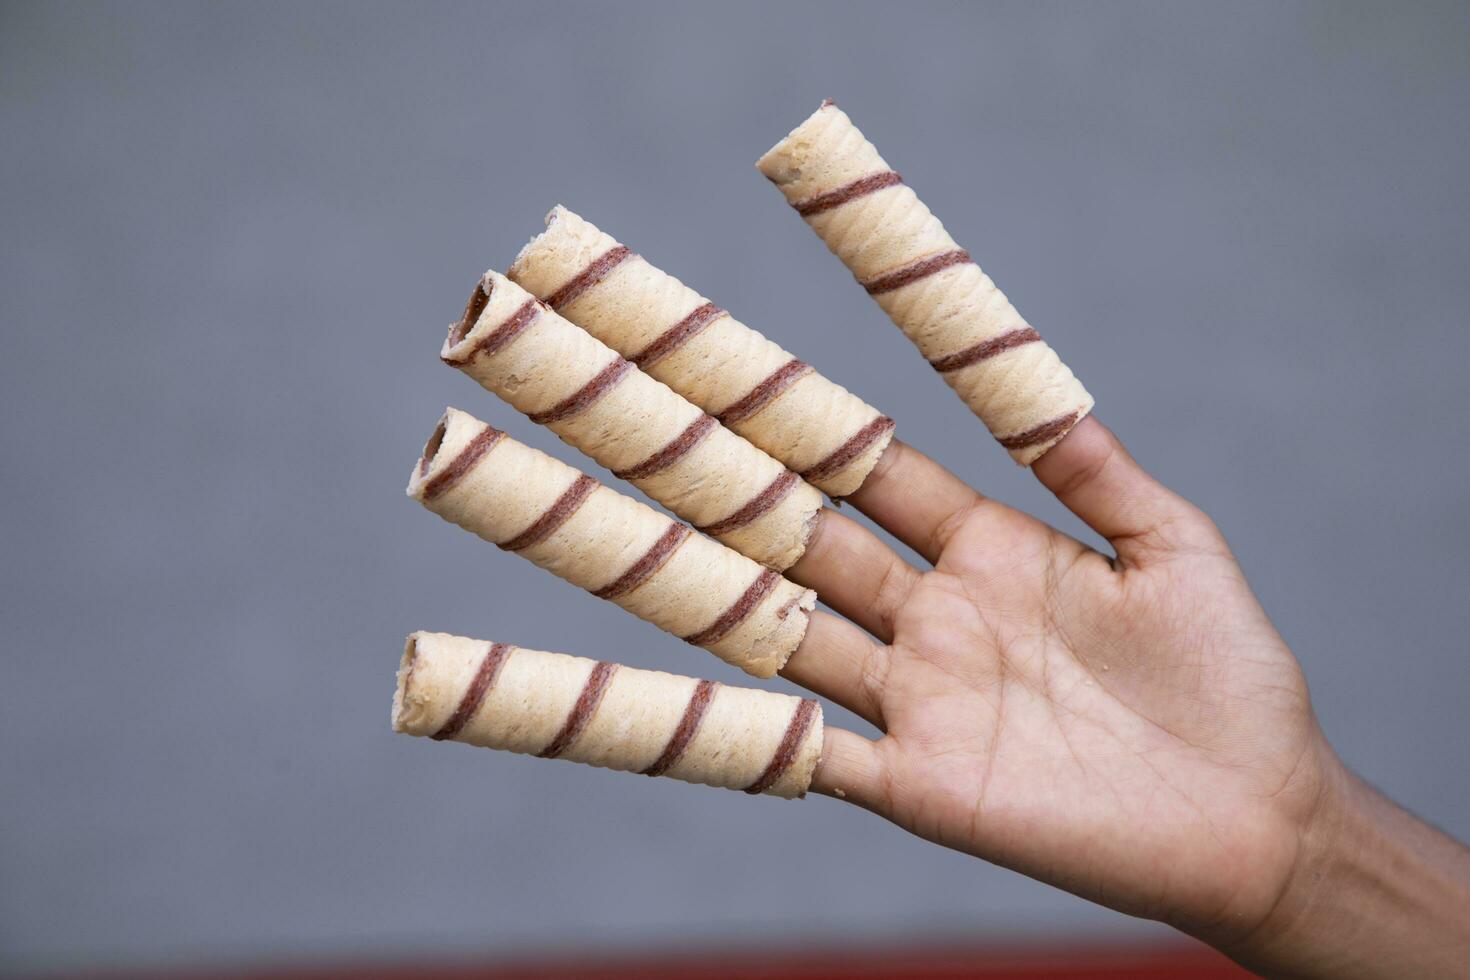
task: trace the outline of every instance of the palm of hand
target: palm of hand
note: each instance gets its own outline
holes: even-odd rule
[[[1123,911],[1164,920],[1223,945],[1240,941],[1265,921],[1296,870],[1304,831],[1324,796],[1333,758],[1316,725],[1301,670],[1252,594],[1221,535],[1201,512],[1148,477],[1099,422],[1087,418],[1033,470],[1043,483],[1113,545],[1113,560],[1024,514],[987,499],[909,447],[899,447],[851,501],[926,559],[929,569],[915,568],[854,523],[832,513],[792,576],[816,587],[828,604],[867,632],[819,613],[785,675],[863,714],[886,734],[875,742],[833,729],[812,788],[847,798],[928,839],[1006,866]]]
[[[1225,546],[1170,550],[1168,560],[1126,567],[1018,512],[986,500],[967,512],[949,536],[935,568],[918,579],[893,618],[892,654],[879,688],[888,737],[877,744],[888,758],[887,815],[916,834],[1007,866],[1139,915],[1191,919],[1191,927],[1243,932],[1265,916],[1283,886],[1296,852],[1295,829],[1315,798],[1313,722],[1306,687],[1295,661],[1256,602]]]

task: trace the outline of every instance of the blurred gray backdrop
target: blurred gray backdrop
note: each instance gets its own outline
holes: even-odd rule
[[[0,687],[0,963],[15,968],[264,955],[472,953],[583,945],[1164,933],[926,842],[827,798],[793,804],[406,738],[389,732],[388,705],[403,634],[422,626],[739,681],[736,671],[434,517],[402,495],[411,462],[445,404],[459,405],[568,460],[576,455],[436,359],[444,329],[485,267],[504,267],[557,201],[581,212],[899,419],[900,434],[996,496],[1082,532],[997,446],[753,168],[753,160],[828,95],[839,101],[1094,391],[1101,414],[1154,472],[1213,512],[1307,671],[1325,728],[1347,761],[1407,805],[1462,837],[1470,835],[1466,363],[1470,233],[1470,7],[1454,4],[403,5],[0,5],[0,291],[4,675]]]

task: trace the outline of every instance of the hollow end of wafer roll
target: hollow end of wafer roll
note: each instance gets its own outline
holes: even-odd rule
[[[390,720],[394,731],[405,734],[440,739],[451,736],[462,726],[467,716],[456,718],[455,706],[463,697],[463,690],[475,680],[474,665],[486,658],[484,642],[419,629],[407,637],[397,673]],[[445,730],[457,721],[452,731]]]
[[[536,318],[535,299],[505,277],[490,269],[482,275],[477,282],[460,319],[451,324],[440,354],[440,359],[451,366],[463,368],[475,355],[477,349],[483,342],[498,346],[490,335],[506,321],[517,321],[512,327],[523,327]],[[521,300],[535,305],[509,315],[492,318],[489,314],[492,298],[501,308],[506,303],[515,304],[516,294],[521,294]]]
[[[441,355],[445,360],[463,360],[462,350],[465,346],[464,342],[474,329],[490,298],[495,286],[493,274],[487,271],[477,282],[471,295],[459,320],[451,325]],[[454,356],[456,350],[461,350],[461,356]]]
[[[415,462],[406,492],[408,496],[417,498],[421,493],[424,485],[446,438],[452,415],[453,409],[446,408],[424,446],[419,459]]]
[[[451,417],[449,408],[440,417],[431,434],[426,441],[419,460],[415,463],[407,493],[411,496],[417,496],[415,491],[421,487],[437,456],[443,445]]]
[[[419,458],[414,465],[406,491],[407,496],[422,501],[435,495],[435,481],[447,467],[453,467],[459,453],[478,437],[482,441],[498,439],[502,433],[458,409],[449,406],[441,416],[426,442]]]
[[[415,632],[407,637],[397,674],[396,683],[391,712],[391,724],[395,732],[410,734],[424,734],[419,730],[422,726],[416,711],[420,706],[414,704],[409,697],[418,651],[418,643],[422,632]]]

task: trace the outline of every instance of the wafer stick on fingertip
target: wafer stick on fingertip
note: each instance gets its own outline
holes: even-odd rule
[[[972,410],[1019,464],[1030,465],[1059,441],[1093,408],[1093,399],[1054,352],[888,164],[842,110],[829,100],[756,163],[759,168]]]
[[[508,277],[779,461],[836,500],[860,488],[893,438],[894,422],[805,363],[573,212],[559,206],[548,215],[546,230],[528,242],[508,272]]]
[[[668,631],[757,677],[774,676],[801,642],[817,596],[746,557],[557,460],[456,409],[449,409],[440,421],[413,471],[407,493],[433,512]]]
[[[817,701],[561,654],[421,630],[409,636],[400,665],[391,716],[395,731],[508,751],[786,798],[801,797],[808,789],[823,746],[823,713]]]
[[[505,277],[491,270],[478,282],[462,318],[451,326],[440,357],[638,488],[704,532],[769,567],[783,571],[802,556],[822,505],[821,493],[778,462],[661,383]]]

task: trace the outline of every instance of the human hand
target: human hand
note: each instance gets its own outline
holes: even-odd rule
[[[1001,864],[1134,914],[1175,921],[1196,930],[1247,931],[1268,912],[1298,856],[1300,832],[1321,802],[1331,756],[1320,739],[1299,667],[1252,595],[1221,535],[1201,512],[1151,479],[1101,424],[1089,418],[1036,465],[1037,476],[1118,551],[1113,559],[1010,507],[982,497],[937,464],[903,444],[890,451],[852,502],[934,565],[918,571],[857,523],[830,513],[792,577],[815,588],[828,604],[871,632],[882,644],[831,617],[818,617],[785,674],[849,707],[887,733],[878,743],[837,730],[813,788],[843,795],[923,837]]]
[[[1343,768],[1317,726],[1300,666],[1254,597],[1221,534],[1201,511],[1151,478],[1102,424],[1088,417],[1033,467],[1037,477],[1115,550],[1109,557],[1016,510],[981,496],[935,462],[896,442],[851,502],[933,566],[916,569],[858,523],[828,511],[806,555],[790,572],[851,622],[819,613],[783,674],[851,709],[885,732],[876,742],[832,727],[812,789],[857,803],[924,838],[989,860],[1128,913],[1167,921],[1256,966],[1309,973],[1365,972],[1370,964],[1351,932],[1361,917],[1405,919],[1410,904],[1385,898],[1395,888],[1357,888],[1356,908],[1346,913],[1319,893],[1378,876],[1352,864],[1397,837],[1406,865],[1421,858],[1423,894],[1465,896],[1470,867],[1465,850],[1372,794]],[[1356,936],[1396,968],[1437,961],[1390,956],[1391,939],[1380,929]]]

